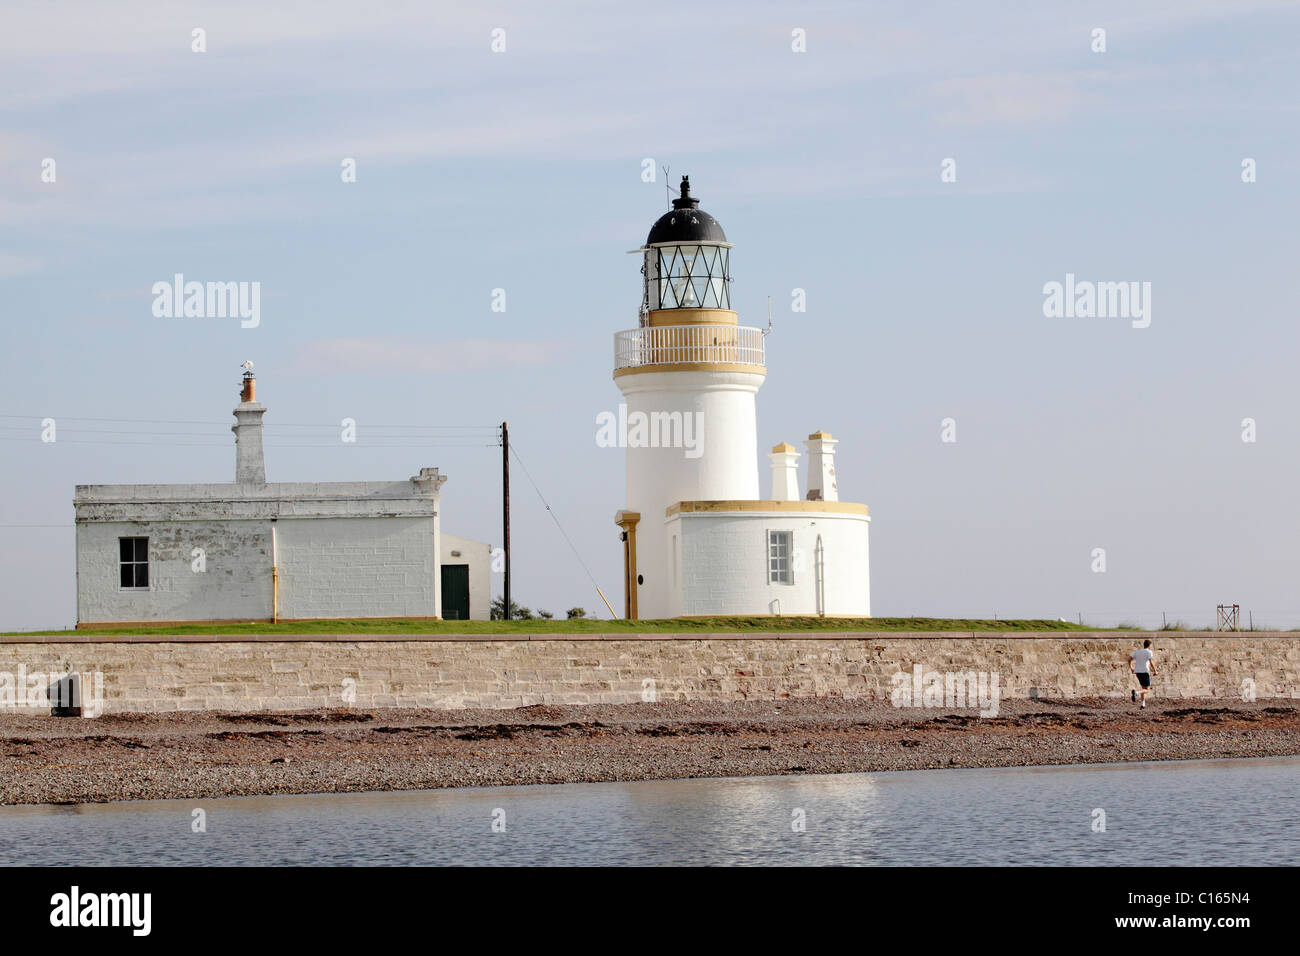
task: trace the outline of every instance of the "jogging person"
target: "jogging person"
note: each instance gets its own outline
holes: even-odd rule
[[[1146,697],[1151,687],[1151,676],[1156,673],[1153,653],[1150,649],[1151,640],[1144,640],[1143,647],[1132,652],[1129,659],[1130,669],[1141,686],[1140,690],[1131,690],[1131,699],[1136,702],[1140,697],[1142,709],[1146,707]]]

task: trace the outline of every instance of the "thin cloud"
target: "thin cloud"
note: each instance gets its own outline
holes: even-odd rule
[[[0,278],[9,278],[33,273],[39,271],[42,265],[41,260],[4,253],[0,253]]]
[[[330,339],[307,343],[289,365],[290,370],[297,373],[321,373],[343,371],[368,371],[413,373],[477,371],[542,365],[562,351],[563,343],[556,341],[525,341],[474,339],[445,342],[426,342],[390,337],[359,337]]]
[[[1084,89],[1080,76],[1057,74],[1002,74],[959,78],[932,84],[926,89],[930,96],[942,102],[945,109],[937,117],[939,122],[953,125],[1030,124],[1061,121],[1097,102],[1098,96]]]

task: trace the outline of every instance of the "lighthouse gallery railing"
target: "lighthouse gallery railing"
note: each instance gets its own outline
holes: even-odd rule
[[[614,338],[615,370],[635,367],[692,363],[719,363],[752,365],[761,367],[765,366],[764,337],[762,328],[718,325],[678,325],[641,328],[616,332]]]

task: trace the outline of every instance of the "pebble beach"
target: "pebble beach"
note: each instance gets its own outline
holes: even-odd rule
[[[888,702],[820,698],[716,703],[707,702],[527,707],[510,710],[390,710],[247,714],[189,713],[110,715],[91,720],[0,713],[0,804],[96,803],[132,800],[735,776],[868,772],[936,768],[991,767],[1300,755],[1300,706],[1291,700],[1226,701],[1222,699],[1153,701],[1145,710],[1115,698],[1003,701],[997,717],[982,717],[975,711],[892,707]]]

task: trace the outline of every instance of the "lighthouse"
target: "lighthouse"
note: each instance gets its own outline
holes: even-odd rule
[[[809,459],[820,470],[810,477],[811,501],[798,496],[794,447],[783,443],[772,450],[772,498],[760,499],[756,397],[766,377],[764,329],[741,325],[731,302],[731,246],[721,226],[691,194],[687,176],[671,209],[653,224],[641,249],[643,279],[637,328],[616,332],[613,377],[624,398],[619,417],[626,449],[626,506],[615,517],[623,545],[624,613],[630,619],[715,614],[825,614],[869,616],[866,506],[837,500],[832,462],[834,440],[820,429],[809,436]]]

